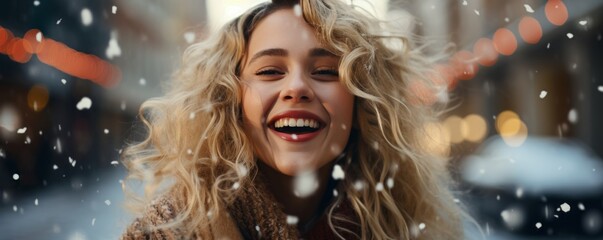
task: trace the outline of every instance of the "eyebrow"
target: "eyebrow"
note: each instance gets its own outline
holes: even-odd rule
[[[284,57],[288,56],[288,51],[284,49],[278,48],[273,48],[269,49],[266,49],[259,52],[253,55],[248,64],[252,63],[259,58],[265,56],[277,56]],[[313,48],[309,50],[309,56],[312,57],[338,57],[338,56],[323,48]]]
[[[271,49],[266,49],[259,52],[253,55],[248,64],[250,64],[252,63],[259,58],[265,56],[279,56],[283,57],[288,55],[288,53],[286,50],[278,48],[273,48]]]
[[[314,48],[309,51],[309,56],[312,57],[338,57],[338,56],[323,48]]]

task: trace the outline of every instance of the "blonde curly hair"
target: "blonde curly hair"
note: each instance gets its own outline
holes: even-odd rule
[[[184,229],[193,229],[209,224],[208,213],[219,214],[220,204],[230,204],[238,193],[233,184],[243,185],[251,181],[257,168],[252,145],[243,130],[241,115],[242,87],[239,76],[239,66],[244,58],[249,37],[257,23],[275,10],[300,5],[304,20],[316,30],[319,40],[332,52],[341,57],[339,69],[341,81],[355,97],[355,127],[344,152],[349,158],[346,175],[339,187],[346,195],[359,219],[362,239],[459,239],[463,238],[461,218],[463,212],[454,199],[449,189],[452,182],[446,168],[446,162],[427,151],[421,140],[425,134],[423,125],[436,119],[438,111],[429,105],[417,104],[417,95],[410,86],[416,82],[432,87],[432,61],[421,53],[421,47],[413,45],[411,37],[387,33],[378,20],[369,17],[340,0],[306,0],[302,1],[276,1],[259,5],[230,22],[214,35],[189,47],[184,53],[181,66],[174,76],[167,95],[145,101],[141,107],[139,115],[149,133],[144,140],[129,146],[123,153],[123,159],[129,171],[128,180],[143,180],[145,192],[142,198],[127,189],[130,209],[140,210],[159,194],[166,193],[159,187],[167,183],[170,193],[182,196],[185,200],[184,210],[169,226],[185,225]],[[330,227],[337,232],[346,230],[335,226],[334,221],[342,221],[328,209]]]

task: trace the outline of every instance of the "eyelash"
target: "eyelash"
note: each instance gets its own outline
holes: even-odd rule
[[[313,72],[312,71],[312,75],[328,75],[337,77],[340,75],[339,74],[338,70],[334,69],[320,69]],[[262,75],[280,75],[284,74],[284,73],[276,69],[265,69],[258,71],[254,74],[259,76]]]
[[[257,70],[256,75],[273,75],[284,74],[278,70],[274,69],[264,69],[259,71],[258,72]]]
[[[334,69],[321,69],[311,73],[313,74],[328,75],[335,76],[339,76],[339,74],[338,70]]]

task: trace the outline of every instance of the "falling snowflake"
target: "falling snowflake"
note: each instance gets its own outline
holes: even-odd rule
[[[95,224],[96,218],[93,218],[91,224],[91,226],[94,226]]]
[[[534,13],[534,11],[530,5],[526,4],[524,4],[524,7],[526,11],[530,13]]]
[[[38,32],[36,35],[36,40],[39,44],[42,40],[42,38],[43,36],[41,32]]]
[[[92,12],[87,8],[85,8],[81,10],[81,16],[82,24],[85,26],[89,26],[92,24],[93,20]]]
[[[71,167],[75,167],[76,163],[76,160],[75,160],[70,157],[68,157],[69,163],[73,166]]]
[[[345,178],[345,174],[343,170],[340,165],[336,164],[333,169],[332,175],[333,179],[338,180],[343,179]]]
[[[479,16],[480,16],[480,12],[478,10],[474,10],[475,14]]]
[[[589,22],[586,20],[582,20],[578,22],[580,23],[579,24],[583,26],[584,26]]]
[[[569,212],[571,210],[571,206],[569,204],[565,203],[564,203],[560,205],[561,210],[564,212]]]
[[[38,206],[38,202],[39,204],[37,197],[34,201],[34,205],[37,206]]]
[[[542,90],[539,97],[542,99],[544,99],[547,95],[547,91]]]
[[[240,187],[240,183],[239,182],[235,182],[232,186],[232,188],[236,190],[237,189]]]
[[[570,123],[575,124],[578,120],[578,114],[576,109],[575,108],[571,109],[568,113],[568,120]]]
[[[143,86],[147,85],[146,84],[146,79],[142,78],[139,80],[139,84]]]
[[[419,227],[420,231],[421,230],[425,229],[426,226],[425,223],[420,223],[418,227]]]
[[[299,17],[300,16],[302,16],[302,10],[300,5],[298,4],[296,4],[293,8],[294,14]]]
[[[116,160],[112,161],[109,163],[112,165],[118,165],[119,164],[118,161],[114,161]]]
[[[57,25],[61,23],[62,19],[61,17],[60,19],[56,21],[56,23]]]
[[[597,90],[600,92],[603,92],[603,85],[599,86],[598,86]]]
[[[17,130],[18,135],[19,134],[24,134],[26,132],[27,128],[28,127],[24,127]]]
[[[61,79],[62,84],[65,85],[66,84],[66,80],[65,79]]]
[[[107,47],[105,53],[108,59],[114,59],[112,58],[117,57],[121,56],[121,49],[118,43],[117,38],[117,32],[113,31],[111,34],[111,38],[110,39]]]
[[[311,171],[305,171],[295,176],[294,183],[294,194],[299,197],[303,198],[309,196],[313,193],[318,189],[318,183],[317,178],[315,172]]]
[[[578,203],[578,208],[583,211],[585,210],[585,207],[583,203]]]
[[[383,191],[384,188],[383,183],[379,182],[380,183],[377,183],[375,187],[376,191],[381,192],[379,191]]]
[[[535,225],[537,229],[540,229],[542,226],[543,225],[539,222],[538,221]]]
[[[523,195],[523,189],[521,188],[517,188],[516,191],[516,196],[517,198],[521,198]]]
[[[91,99],[87,97],[83,97],[76,105],[76,108],[79,110],[90,109],[92,104],[92,103]]]
[[[466,0],[463,0],[462,5],[467,6],[467,4],[468,4]]]
[[[114,4],[112,7],[112,14],[116,14],[117,10],[117,8]]]
[[[108,206],[112,205],[111,204],[111,201],[107,199],[107,200],[104,201],[104,203]]]
[[[389,177],[391,178],[389,178],[386,180],[386,184],[389,189],[393,188],[394,184],[394,182],[393,178]]]
[[[34,7],[35,6],[39,6],[40,5],[40,1],[36,0],[33,2]]]
[[[287,220],[286,218],[287,224],[292,225],[293,225],[297,224],[299,220],[297,216],[289,215],[287,215]]]
[[[19,179],[20,178],[19,174],[15,173],[14,175],[13,173],[13,178],[15,181]]]
[[[183,36],[186,42],[186,43],[190,44],[194,42],[195,38],[196,37],[194,32],[185,32]]]
[[[571,33],[567,33],[566,36],[569,38],[567,39],[571,39],[575,36]]]
[[[58,168],[59,167],[55,164],[53,164],[53,170],[57,170]]]

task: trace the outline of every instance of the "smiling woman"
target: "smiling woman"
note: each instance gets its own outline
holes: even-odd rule
[[[140,115],[148,129],[148,136],[143,142],[132,145],[124,152],[124,161],[130,172],[129,179],[144,180],[145,197],[130,196],[132,209],[144,209],[144,215],[136,219],[123,235],[122,239],[222,239],[458,239],[462,238],[461,213],[448,188],[450,183],[444,162],[427,153],[421,141],[423,124],[431,120],[435,113],[431,108],[411,103],[416,96],[407,88],[413,82],[428,83],[430,63],[403,38],[403,47],[395,48],[391,42],[392,36],[380,36],[384,29],[378,29],[379,24],[340,0],[303,1],[283,0],[259,5],[229,23],[213,36],[190,47],[185,53],[181,69],[176,74],[170,91],[164,97],[144,102]]]

